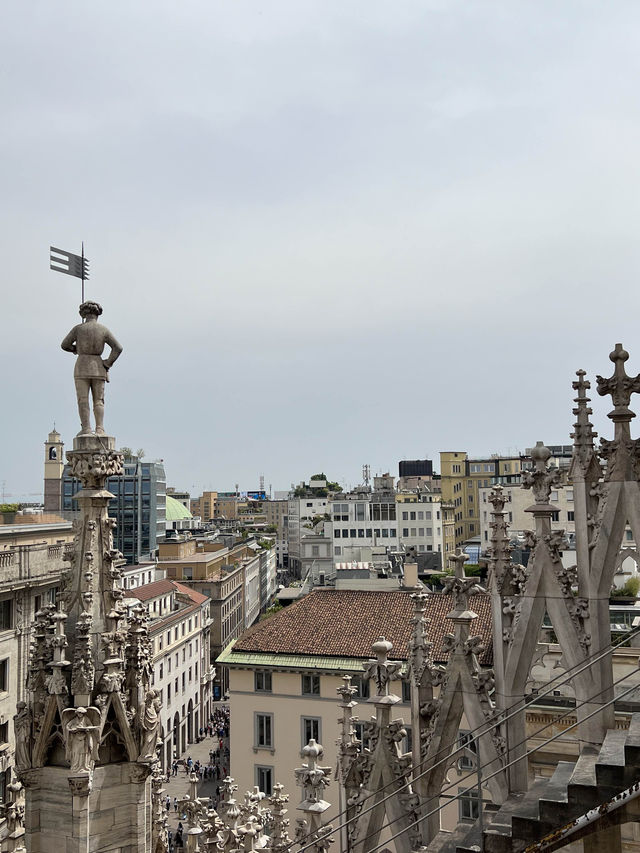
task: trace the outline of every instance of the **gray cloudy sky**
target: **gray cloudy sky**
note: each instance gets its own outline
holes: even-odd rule
[[[71,358],[58,344],[77,318],[79,281],[48,270],[48,245],[77,250],[84,238],[93,269],[87,295],[105,305],[104,319],[126,348],[108,387],[106,427],[119,441],[165,459],[169,483],[189,489],[255,487],[260,473],[278,490],[320,469],[348,484],[358,480],[362,463],[395,471],[397,461],[459,448],[483,454],[569,440],[573,370],[610,374],[608,354],[617,340],[631,350],[630,371],[639,371],[640,3],[621,0],[447,0],[339,2],[212,0],[88,3],[84,0],[4,0],[0,14],[1,97],[0,170],[2,230],[2,433],[0,479],[8,496],[42,491],[42,444],[54,419],[68,446],[77,428]],[[606,401],[595,400],[597,428],[607,436]]]

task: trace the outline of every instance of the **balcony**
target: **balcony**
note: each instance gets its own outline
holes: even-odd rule
[[[74,546],[70,543],[65,544],[16,546],[4,551],[0,551],[0,591],[33,584],[52,582],[57,580]]]

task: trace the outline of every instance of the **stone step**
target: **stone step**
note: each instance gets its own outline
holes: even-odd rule
[[[539,802],[539,815],[541,822],[555,824],[564,823],[566,819],[568,810],[568,786],[575,767],[575,762],[560,761]]]
[[[469,824],[460,823],[454,831],[440,830],[433,840],[428,845],[428,853],[455,853],[459,845],[464,845],[467,836],[473,827]]]
[[[586,811],[600,801],[597,789],[596,774],[595,768],[598,757],[596,751],[586,752],[579,756],[568,784],[568,802],[571,807],[578,807],[585,806]]]
[[[559,822],[563,823],[567,808],[567,785],[574,767],[573,763],[561,761],[557,765],[552,778],[539,780],[542,784],[540,793],[536,799],[532,801],[526,812],[519,810],[513,815],[511,832],[513,849],[535,842],[552,830]]]
[[[632,715],[625,743],[625,759],[627,765],[631,765],[640,766],[640,713],[634,713]]]
[[[618,730],[612,729],[607,731],[604,741],[600,749],[595,767],[597,785],[607,788],[620,789],[625,787],[626,776],[625,771],[625,744],[628,733],[624,730]]]
[[[484,853],[509,853],[512,849],[512,822],[537,817],[538,801],[544,790],[549,780],[545,779],[538,779],[526,793],[512,794],[507,801],[503,804],[495,815],[490,827],[484,833]]]

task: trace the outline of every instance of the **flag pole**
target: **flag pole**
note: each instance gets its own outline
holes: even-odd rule
[[[84,241],[82,241],[82,252],[81,256],[82,260],[81,266],[82,274],[82,302],[83,304],[85,300],[84,295],[84,280],[85,282],[84,273],[85,269],[84,260]]]

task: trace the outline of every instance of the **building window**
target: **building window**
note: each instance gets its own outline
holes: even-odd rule
[[[8,678],[9,658],[0,661],[0,692],[5,692],[9,690],[8,683]]]
[[[409,528],[403,528],[403,537],[408,537],[409,535]]]
[[[575,516],[574,511],[568,511],[567,513],[568,521],[574,521]]]
[[[362,749],[370,749],[370,738],[365,734],[365,730],[363,722],[356,722],[353,727],[357,737],[361,744]]]
[[[477,744],[469,732],[460,732],[458,739],[458,747],[464,747],[467,751],[476,755],[477,753]],[[469,770],[474,768],[474,761],[473,757],[466,753],[461,751],[458,758],[458,765],[461,770]]]
[[[0,724],[0,744],[8,743],[9,730],[8,726],[8,722]]]
[[[256,671],[254,674],[254,688],[256,692],[272,692],[272,673],[269,671]]]
[[[479,804],[477,791],[464,791],[467,789],[461,788],[459,791],[459,817],[461,821],[474,821],[478,819],[479,815]]]
[[[12,602],[10,599],[6,599],[0,602],[0,631],[5,631],[13,628],[13,613]]]
[[[311,739],[315,739],[316,743],[321,743],[321,722],[320,718],[314,717],[301,717],[301,728],[302,746],[303,748],[308,744]]]
[[[359,699],[367,699],[370,695],[370,687],[369,680],[363,675],[353,675],[351,682],[352,686],[356,688],[356,693],[354,694],[354,698]]]
[[[273,715],[269,713],[255,713],[255,746],[261,748],[273,748]]]
[[[273,779],[274,771],[272,767],[255,765],[255,783],[259,791],[270,797],[273,792]]]
[[[402,701],[409,703],[411,702],[411,683],[407,680],[402,680]]]
[[[304,674],[302,676],[302,695],[320,695],[320,675]]]

